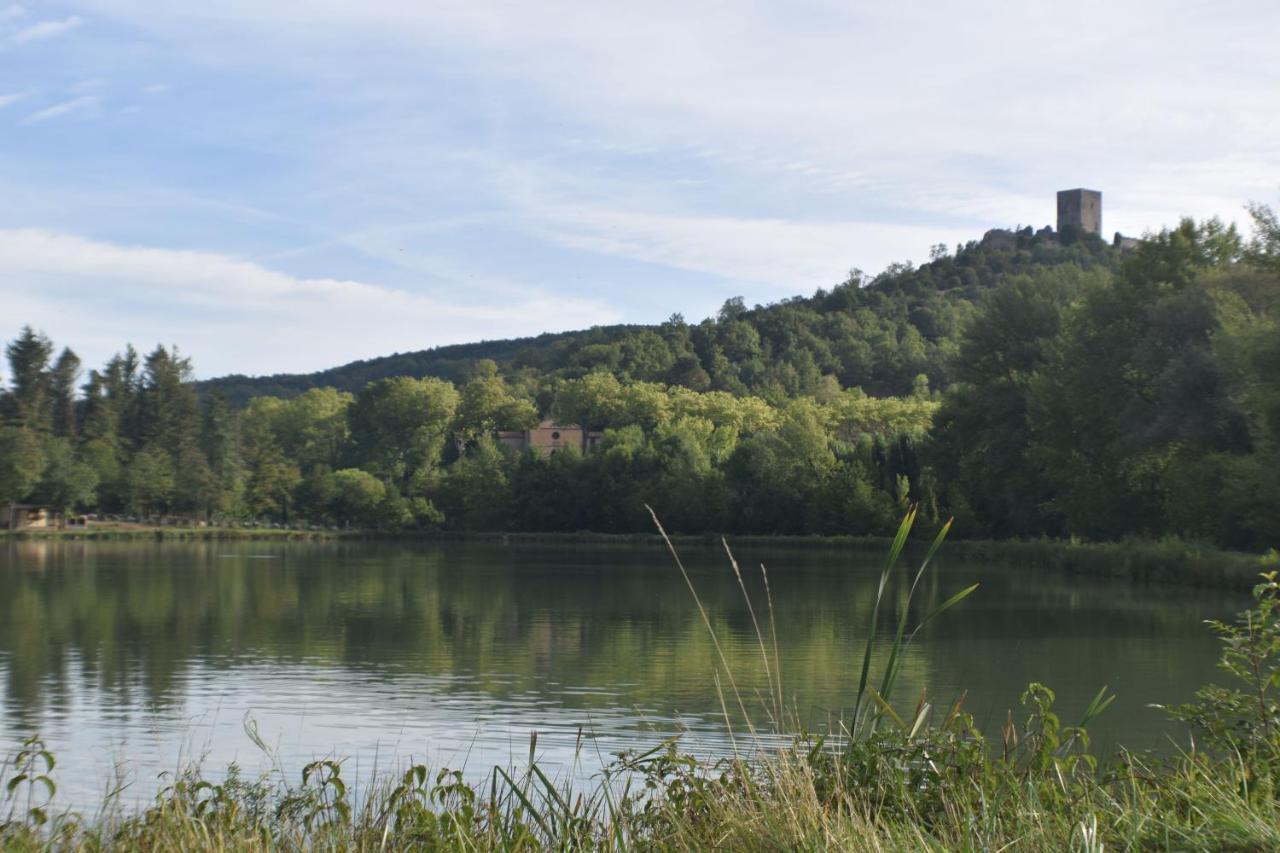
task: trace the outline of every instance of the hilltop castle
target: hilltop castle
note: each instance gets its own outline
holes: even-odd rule
[[[1057,195],[1057,230],[1060,234],[1070,228],[1078,229],[1082,233],[1101,235],[1102,207],[1102,195],[1100,191],[1078,188],[1059,191]]]
[[[1057,195],[1057,231],[1048,225],[1036,232],[1030,226],[1016,231],[1005,229],[991,229],[984,234],[982,246],[999,249],[1012,249],[1020,246],[1019,239],[1034,237],[1058,242],[1068,235],[1076,237],[1088,234],[1101,237],[1102,231],[1102,192],[1095,190],[1077,188],[1059,191]],[[1125,251],[1136,247],[1140,241],[1134,238],[1125,237],[1116,231],[1113,243],[1115,247]]]

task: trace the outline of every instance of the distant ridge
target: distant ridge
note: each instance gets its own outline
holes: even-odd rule
[[[983,293],[1016,276],[1027,276],[1058,268],[1115,268],[1121,252],[1093,234],[1056,235],[1051,228],[1001,231],[1008,239],[970,241],[952,254],[940,245],[925,265],[894,264],[873,279],[856,272],[836,287],[752,308],[730,299],[717,317],[694,324],[623,324],[519,338],[451,345],[357,361],[313,373],[258,376],[230,375],[200,382],[201,392],[218,390],[237,406],[261,394],[290,398],[311,388],[328,386],[355,393],[372,381],[393,376],[436,377],[456,382],[464,380],[478,360],[493,359],[503,374],[570,377],[605,369],[625,379],[656,381],[779,399],[813,392],[821,382],[860,387],[872,395],[907,394],[917,389],[921,375],[935,391],[950,384],[950,362],[961,330]]]
[[[328,386],[354,393],[369,382],[394,376],[437,377],[459,383],[478,360],[490,359],[502,366],[509,366],[517,355],[525,350],[545,347],[586,334],[615,336],[646,327],[634,324],[620,324],[585,330],[576,330],[525,337],[454,344],[354,361],[313,373],[277,374],[258,376],[232,374],[198,382],[202,391],[219,390],[234,402],[240,403],[253,396],[267,395],[291,398],[311,388]]]

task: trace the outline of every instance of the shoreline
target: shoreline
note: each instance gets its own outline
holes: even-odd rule
[[[1141,582],[1251,589],[1258,581],[1260,572],[1276,563],[1263,555],[1221,550],[1196,543],[1173,540],[1139,540],[1094,543],[1065,540],[970,540],[948,537],[948,556],[1018,565],[1035,570],[1055,570],[1077,575],[1125,578]],[[157,527],[153,528],[0,531],[0,542],[59,541],[388,541],[485,542],[502,544],[605,545],[666,547],[657,533],[537,532],[483,532],[461,531],[387,532],[383,531]],[[777,547],[882,552],[891,541],[887,536],[725,535],[732,547]],[[671,534],[673,544],[694,547],[719,547],[722,534]]]

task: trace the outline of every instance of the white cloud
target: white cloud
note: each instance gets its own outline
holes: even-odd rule
[[[737,282],[755,282],[779,289],[787,295],[843,282],[853,261],[875,271],[894,261],[926,256],[929,246],[940,241],[959,242],[974,236],[961,230],[919,226],[898,226],[856,221],[824,222],[644,213],[578,206],[541,209],[536,216],[546,236],[567,246],[724,278]]]
[[[85,112],[99,105],[103,99],[99,96],[81,96],[56,104],[33,113],[22,120],[20,124],[27,125],[36,124],[62,116]]]
[[[215,253],[120,245],[37,229],[0,229],[0,295],[14,324],[28,322],[78,350],[89,363],[97,363],[128,341],[147,347],[158,339],[177,343],[194,358],[202,376],[230,372],[261,373],[316,370],[353,360],[453,343],[527,335],[618,321],[616,314],[590,300],[552,296],[533,290],[477,305],[464,290],[432,296],[357,281],[298,277],[254,263]]]
[[[10,39],[14,42],[20,44],[57,37],[66,34],[83,23],[83,18],[73,15],[61,20],[42,21],[17,31]]]
[[[117,206],[135,216],[123,233],[145,233],[151,216],[161,234],[210,232],[219,245],[250,245],[277,264],[370,262],[390,277],[452,282],[437,302],[411,295],[405,315],[449,340],[581,325],[612,315],[594,302],[531,293],[485,272],[515,268],[577,294],[594,293],[642,262],[699,302],[720,300],[751,282],[760,298],[776,298],[838,281],[852,264],[875,272],[890,260],[923,259],[930,244],[978,238],[987,227],[1050,223],[1055,189],[1085,184],[1106,192],[1106,228],[1135,234],[1183,215],[1239,217],[1244,199],[1273,197],[1280,172],[1280,84],[1270,32],[1280,31],[1280,5],[1271,0],[1224,0],[1216,5],[1176,0],[1080,0],[1068,16],[1045,4],[848,3],[843,0],[719,3],[660,0],[627,6],[566,1],[513,5],[481,0],[288,0],[158,4],[150,0],[69,0],[84,19],[107,21],[95,59],[120,50],[129,62],[78,68],[75,74],[111,74],[114,105],[178,80],[184,97],[146,100],[163,167],[106,175],[95,190],[120,195],[92,207],[55,203],[57,187],[20,187],[29,200],[7,224],[44,223],[65,231],[112,227]],[[190,285],[133,299],[137,315],[112,326],[146,331],[203,311],[218,330],[222,295],[192,312]],[[315,355],[324,344],[298,339],[280,312],[266,339],[290,342],[264,369],[336,363],[352,354]],[[357,313],[367,324],[390,323],[388,340],[360,332],[360,354],[426,346],[391,318]],[[172,336],[235,360],[241,335],[209,336],[194,320]],[[202,219],[189,204],[156,202],[164,181],[218,198]],[[419,234],[415,222],[475,216],[489,220],[444,236]],[[504,307],[495,318],[447,313],[459,296]],[[235,120],[199,126],[200,107],[236,104]],[[229,155],[225,172],[186,167],[206,150]],[[38,122],[96,105],[72,100],[29,116]],[[302,312],[332,340],[343,341],[340,324]],[[244,212],[270,208],[248,237]],[[644,292],[653,305],[673,300]]]
[[[0,9],[0,23],[3,23],[16,20],[24,17],[27,13],[26,9],[19,4],[13,4]]]
[[[29,96],[30,92],[14,92],[0,95],[0,108],[4,108]]]
[[[598,131],[600,143],[658,154],[697,147],[762,188],[793,180],[860,205],[871,184],[906,217],[972,217],[982,198],[1045,197],[1062,185],[1101,185],[1118,199],[1140,189],[1153,161],[1161,163],[1160,177],[1174,187],[1203,160],[1253,146],[1260,170],[1216,191],[1216,196],[1246,197],[1280,167],[1280,155],[1258,144],[1280,113],[1280,98],[1268,34],[1280,28],[1280,4],[1258,0],[1225,0],[1221,3],[1082,0],[1066,18],[1051,6],[980,0],[964,4],[856,4],[811,0],[781,6],[759,0],[723,5],[664,0],[629,7],[562,0],[535,4],[500,4],[481,1],[425,4],[405,0],[276,0],[225,0],[213,14],[202,6],[122,0],[85,0],[90,8],[197,46],[205,62],[251,62],[340,86],[347,97],[360,90],[385,96],[385,86],[367,84],[379,74],[402,81],[433,62],[474,78],[516,81],[565,115]],[[384,47],[377,63],[333,61],[371,38]],[[1181,210],[1204,215],[1215,200],[1188,188]],[[1031,208],[1022,207],[985,224],[1004,225]],[[394,138],[407,122],[377,130]],[[1149,199],[1134,198],[1136,209],[1152,207]]]

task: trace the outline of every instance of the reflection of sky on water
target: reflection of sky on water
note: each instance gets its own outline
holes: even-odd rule
[[[282,767],[292,779],[308,760],[342,757],[349,779],[363,786],[376,775],[421,762],[433,768],[463,769],[471,777],[481,777],[494,766],[522,766],[527,761],[531,732],[537,732],[536,754],[542,768],[555,778],[590,779],[621,750],[650,748],[676,732],[687,749],[699,754],[725,754],[730,748],[722,719],[627,705],[626,685],[606,690],[545,683],[540,690],[516,692],[499,698],[474,689],[469,675],[425,676],[407,672],[390,681],[382,673],[361,673],[313,662],[285,667],[266,661],[212,669],[197,660],[183,676],[178,698],[161,708],[120,704],[86,680],[70,679],[58,700],[47,707],[38,730],[58,757],[59,803],[94,807],[108,781],[122,771],[131,783],[123,802],[146,801],[162,784],[157,775],[197,762],[213,777],[235,761],[250,777]],[[589,709],[565,707],[561,697],[586,695],[604,699],[605,705]],[[271,752],[264,753],[245,730],[250,721]],[[21,733],[6,730],[6,742]]]
[[[39,731],[58,756],[59,803],[93,807],[118,765],[132,782],[125,802],[147,800],[161,784],[156,776],[197,760],[214,776],[234,760],[251,776],[277,766],[295,781],[304,763],[322,757],[345,757],[349,782],[361,784],[412,761],[464,769],[478,779],[495,765],[523,765],[533,730],[543,766],[565,776],[588,777],[621,749],[646,749],[681,731],[685,748],[698,754],[725,753],[730,744],[714,682],[716,652],[682,581],[659,549],[478,544],[27,543],[44,546],[0,549],[0,753],[10,753],[27,734]],[[1104,683],[1120,696],[1094,733],[1098,745],[1159,746],[1170,730],[1147,703],[1184,701],[1214,673],[1217,646],[1202,624],[1204,617],[1225,617],[1247,604],[1241,595],[1028,572],[1011,567],[943,563],[912,606],[918,614],[967,583],[981,581],[978,593],[928,628],[904,657],[896,704],[910,709],[922,695],[939,708],[968,690],[967,708],[986,731],[995,732],[1029,680],[1044,681],[1056,689],[1067,725]],[[743,567],[769,561],[786,704],[810,730],[825,730],[852,704],[879,557],[822,549],[756,549],[739,553]],[[768,684],[752,622],[721,552],[687,548],[685,558],[752,718],[763,725]],[[728,678],[721,679],[740,748],[750,746]],[[244,730],[251,718],[273,755],[264,755]],[[900,578],[888,588],[889,601],[902,601],[909,578]]]

